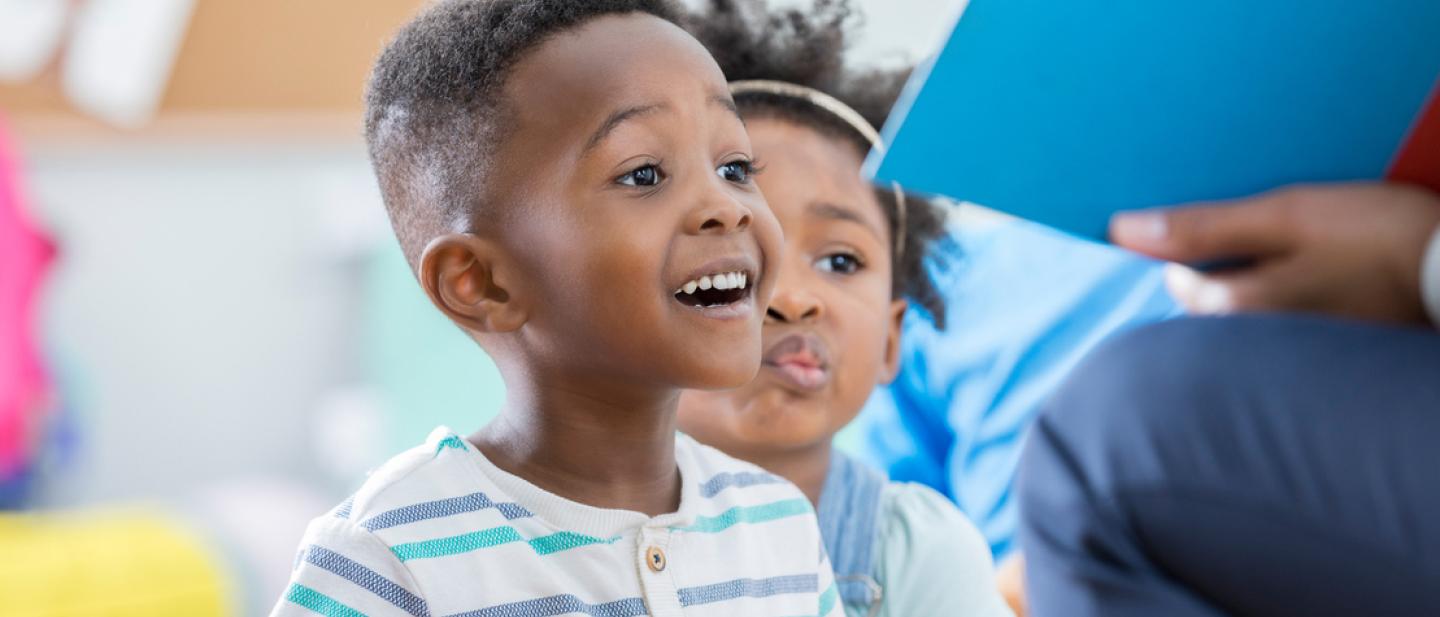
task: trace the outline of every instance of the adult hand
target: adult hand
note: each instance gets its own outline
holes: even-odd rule
[[[1192,313],[1220,314],[1244,311],[1300,311],[1393,322],[1426,322],[1421,292],[1421,264],[1424,251],[1440,223],[1440,196],[1420,188],[1390,184],[1367,183],[1292,187],[1237,201],[1121,213],[1111,219],[1111,240],[1122,247],[1181,265],[1240,259],[1250,262],[1244,267],[1207,273],[1172,264],[1166,279],[1175,298]]]

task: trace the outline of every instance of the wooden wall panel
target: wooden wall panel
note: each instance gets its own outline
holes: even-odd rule
[[[421,6],[424,0],[198,0],[162,101],[159,121],[176,116],[189,117],[331,115],[358,117],[364,81],[372,61],[392,32]],[[27,116],[78,117],[61,95],[53,65],[47,73],[26,84],[0,84],[0,108],[24,125]]]

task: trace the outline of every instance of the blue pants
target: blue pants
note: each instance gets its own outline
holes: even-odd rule
[[[1212,617],[1219,616],[1440,615],[1440,333],[1304,317],[1248,316],[1218,319],[1186,319],[1138,329],[1098,349],[1077,368],[1034,425],[1023,455],[1019,477],[1022,547],[1027,556],[1027,585],[1032,613],[1038,617]]]

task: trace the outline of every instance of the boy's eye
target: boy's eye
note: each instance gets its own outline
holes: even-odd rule
[[[655,164],[648,164],[629,172],[617,178],[616,182],[622,185],[641,187],[648,187],[658,185],[662,178],[661,170]]]
[[[735,183],[744,184],[749,182],[754,170],[752,162],[748,160],[737,160],[722,165],[716,170],[718,175],[727,181]]]
[[[821,257],[815,263],[815,267],[821,271],[826,272],[832,272],[844,274],[852,274],[864,267],[857,256],[847,253],[835,253]]]

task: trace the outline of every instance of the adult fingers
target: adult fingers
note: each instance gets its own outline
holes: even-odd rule
[[[1304,195],[1296,191],[1282,191],[1239,201],[1117,213],[1112,219],[1110,231],[1112,241],[1125,248],[1163,260],[1184,263],[1196,263],[1234,258],[1254,258],[1284,252],[1291,246],[1298,231],[1292,218],[1294,203]]]

